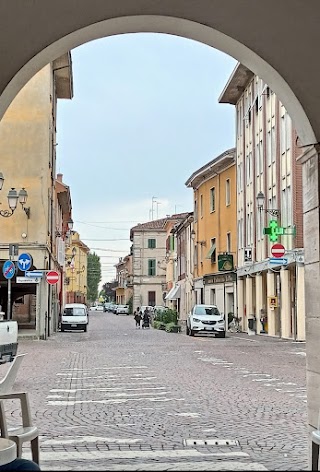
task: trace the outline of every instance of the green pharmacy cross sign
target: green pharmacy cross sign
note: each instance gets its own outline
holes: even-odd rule
[[[269,223],[269,227],[263,229],[263,234],[264,234],[268,235],[271,242],[275,242],[278,241],[278,237],[284,235],[291,235],[295,236],[296,232],[295,227],[291,228],[286,228],[279,226],[277,221],[275,220],[270,220]]]

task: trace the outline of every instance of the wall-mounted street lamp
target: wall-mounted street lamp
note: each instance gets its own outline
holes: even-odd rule
[[[28,196],[27,192],[24,188],[20,189],[19,194],[15,188],[11,188],[8,193],[7,197],[8,201],[9,210],[0,210],[0,216],[5,217],[11,217],[15,211],[19,200],[19,204],[20,203],[28,218],[30,218],[30,207],[25,207],[27,200]],[[0,172],[0,190],[2,190],[3,184],[5,179],[2,172]]]
[[[264,208],[265,200],[265,196],[262,191],[259,191],[256,198],[257,200],[257,206],[259,211],[261,212],[263,211],[270,214],[271,216],[276,217],[276,218],[280,216],[280,209],[270,209]]]
[[[68,229],[64,234],[67,236],[69,236],[71,231],[72,231],[73,227],[73,221],[71,217],[67,223]],[[57,230],[56,229],[55,236],[57,237],[61,237],[63,233]]]
[[[204,240],[200,240],[202,241],[196,241],[196,244],[200,244],[202,246],[206,246],[206,241]],[[191,232],[191,237],[194,242],[196,235],[196,234],[195,230],[193,229]]]

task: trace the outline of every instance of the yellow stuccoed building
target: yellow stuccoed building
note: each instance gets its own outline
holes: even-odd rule
[[[235,148],[226,151],[193,173],[187,181],[186,186],[194,189],[194,227],[192,236],[194,243],[194,285],[195,303],[213,304],[217,305],[220,311],[226,315],[226,321],[228,314],[236,314],[236,294],[237,218]]]

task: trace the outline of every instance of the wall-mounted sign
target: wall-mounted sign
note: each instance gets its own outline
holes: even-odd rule
[[[244,249],[244,263],[251,263],[252,261],[252,249],[251,247],[247,247],[245,248]]]
[[[216,284],[223,283],[227,283],[236,281],[237,275],[236,277],[236,273],[232,272],[230,273],[225,273],[206,276],[203,277],[203,281],[204,285]]]
[[[279,236],[286,235],[296,236],[296,228],[295,226],[286,228],[284,227],[279,226],[277,221],[275,220],[271,220],[269,221],[269,225],[268,227],[263,229],[263,234],[264,234],[268,235],[271,242],[275,242],[278,241]]]
[[[268,297],[269,302],[269,306],[272,308],[274,308],[278,307],[278,297]]]
[[[221,271],[228,271],[233,270],[233,255],[231,254],[220,254],[222,255],[218,255],[218,270]]]

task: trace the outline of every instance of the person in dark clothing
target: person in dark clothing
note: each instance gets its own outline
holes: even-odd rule
[[[143,315],[143,321],[142,328],[149,328],[150,326],[150,317],[149,310],[146,308]]]
[[[0,472],[20,472],[27,471],[25,472],[37,471],[41,471],[40,467],[34,462],[30,460],[24,459],[18,458],[20,459],[16,459],[8,464],[0,465]]]
[[[139,311],[135,312],[134,313],[134,318],[136,322],[136,328],[139,328],[140,330],[140,325],[142,317],[141,316]]]

